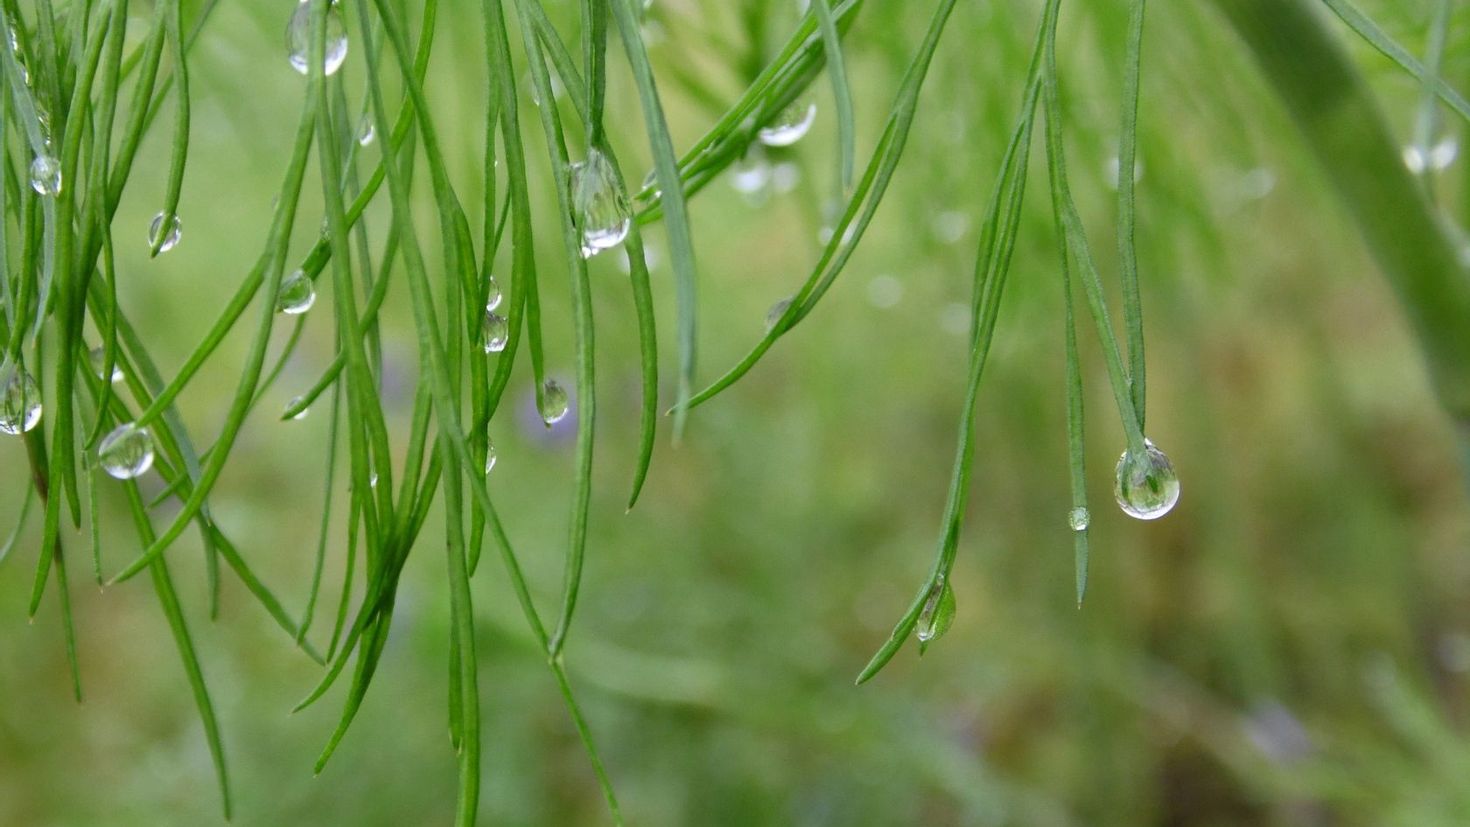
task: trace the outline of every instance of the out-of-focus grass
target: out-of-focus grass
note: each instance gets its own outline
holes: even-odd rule
[[[1150,435],[1172,456],[1185,488],[1177,511],[1156,525],[1132,522],[1108,505],[1112,464],[1123,447],[1098,357],[1085,336],[1093,522],[1093,582],[1082,610],[1072,604],[1059,288],[1043,190],[1034,190],[981,406],[975,483],[956,575],[958,622],[922,662],[908,649],[869,687],[850,684],[930,563],[962,389],[967,286],[980,215],[1015,105],[1035,8],[964,3],[942,45],[909,154],[863,250],[824,305],[739,385],[695,414],[683,446],[661,444],[639,509],[622,514],[637,429],[636,329],[625,280],[611,253],[593,262],[604,405],[583,602],[566,654],[626,812],[635,824],[1452,825],[1469,821],[1470,511],[1451,442],[1398,309],[1255,70],[1217,20],[1189,4],[1153,3],[1145,60],[1139,235],[1150,361]],[[72,704],[54,602],[28,628],[21,619],[39,532],[32,524],[0,584],[0,825],[195,825],[218,820],[208,756],[161,615],[141,584],[97,591],[73,577],[86,703]],[[445,824],[453,808],[453,763],[444,716],[448,612],[437,554],[410,561],[387,654],[358,722],[320,779],[309,767],[336,718],[330,704],[286,717],[317,673],[233,582],[219,623],[208,624],[196,541],[169,551],[226,730],[240,824]],[[183,200],[184,244],[149,263],[142,235],[159,192],[131,187],[117,224],[121,297],[169,372],[188,352],[260,244],[300,82],[278,53],[281,11],[227,4],[192,65],[195,137]],[[580,825],[607,818],[585,759],[498,569],[486,564],[475,582],[486,725],[484,823]],[[813,135],[772,159],[800,170],[797,190],[750,200],[722,184],[692,204],[702,272],[702,370],[712,376],[759,336],[767,306],[791,291],[814,257],[836,149],[829,99]],[[268,403],[249,423],[212,503],[219,522],[294,607],[303,602],[315,543],[326,405],[302,422],[276,423]],[[523,377],[492,434],[501,454],[492,483],[543,603],[557,595],[572,467],[570,432],[541,428]],[[1076,193],[1099,252],[1108,253],[1112,212],[1108,187],[1124,20],[1115,3],[1067,3],[1062,61]],[[922,19],[881,3],[865,11],[848,44],[864,153]],[[475,42],[450,9],[428,89],[467,183],[479,152]],[[214,434],[244,344],[235,337],[181,402],[195,433]],[[406,299],[387,308],[388,410],[402,430],[414,373]],[[567,379],[572,337],[553,233],[543,233],[549,364]],[[608,107],[633,181],[644,173],[631,81],[617,62]],[[1360,48],[1362,63],[1407,141],[1418,87]],[[729,22],[716,4],[656,3],[655,24],[695,53],[700,20]],[[275,392],[284,406],[330,359],[325,314]],[[1429,4],[1363,4],[1402,42],[1421,49]],[[716,113],[671,90],[675,139],[687,144]],[[103,503],[111,569],[134,555],[119,500]],[[671,272],[655,231],[660,322],[672,330]],[[698,67],[718,90],[735,89],[738,76],[707,49]],[[1462,27],[1452,36],[1446,75],[1469,76]],[[155,135],[145,149],[162,187],[167,141]],[[1463,162],[1440,181],[1445,204],[1458,203]],[[24,462],[18,440],[3,441],[0,464]],[[0,490],[5,532],[21,491]],[[85,538],[66,538],[80,564]],[[326,582],[341,577],[338,546]]]

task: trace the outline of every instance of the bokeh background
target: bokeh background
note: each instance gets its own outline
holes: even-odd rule
[[[593,260],[601,408],[586,582],[566,658],[630,824],[1455,825],[1470,823],[1470,508],[1454,442],[1393,297],[1245,52],[1206,3],[1150,3],[1139,176],[1139,233],[1149,357],[1149,433],[1179,469],[1184,497],[1167,519],[1140,524],[1112,507],[1110,473],[1124,443],[1092,332],[1083,329],[1094,550],[1090,594],[1080,610],[1073,599],[1059,273],[1040,163],[979,408],[975,473],[955,577],[958,621],[921,661],[912,646],[862,689],[852,680],[902,611],[932,561],[965,380],[967,307],[979,221],[1016,108],[1039,3],[960,3],[933,68],[906,158],[872,231],[824,304],[741,383],[695,414],[682,445],[661,438],[641,505],[623,514],[636,446],[637,359],[633,307],[617,250]],[[341,687],[304,713],[286,714],[319,673],[231,578],[218,622],[208,622],[198,540],[188,533],[169,553],[225,731],[239,825],[439,825],[451,819],[456,775],[446,727],[447,598],[437,517],[409,562],[385,659],[353,729],[320,778],[310,770],[339,712]],[[149,586],[140,580],[98,592],[87,575],[85,535],[69,536],[85,703],[73,703],[54,593],[30,626],[24,614],[40,532],[34,514],[0,580],[0,825],[201,825],[221,822],[209,757],[177,655]],[[143,236],[165,185],[166,131],[151,136],[116,223],[122,299],[167,375],[177,369],[259,253],[303,86],[283,57],[282,30],[293,3],[224,3],[193,55],[194,129],[179,248],[149,262]],[[834,189],[835,124],[826,79],[817,80],[818,123],[795,148],[768,152],[764,186],[718,180],[692,204],[701,276],[701,376],[712,379],[759,338],[768,306],[791,292],[815,260]],[[590,767],[493,556],[474,580],[486,735],[482,824],[560,825],[608,822]],[[212,501],[216,519],[295,614],[304,602],[321,514],[327,405],[285,424],[274,414],[331,360],[329,312],[310,315],[304,345],[247,426]],[[797,18],[782,0],[654,0],[647,25],[679,146],[698,138]],[[1125,3],[1073,0],[1064,5],[1062,56],[1073,181],[1106,279],[1115,282],[1113,191]],[[543,607],[558,599],[572,472],[571,432],[535,420],[526,373],[491,431],[500,453],[491,484]],[[477,4],[444,3],[428,91],[463,198],[477,219],[484,90]],[[928,15],[915,4],[868,3],[849,38],[862,159],[866,157]],[[573,341],[539,125],[526,119],[538,189],[549,364],[569,384]],[[217,434],[249,337],[238,331],[179,402],[201,445]],[[388,411],[402,440],[417,374],[406,292],[397,291],[385,313]],[[648,163],[633,86],[615,50],[608,113],[628,179],[640,180]],[[1360,44],[1349,44],[1406,143],[1420,98],[1417,85]],[[1432,3],[1377,0],[1363,4],[1394,36],[1422,55]],[[102,484],[107,571],[138,552],[117,492]],[[0,439],[0,532],[9,533],[22,496],[20,441]],[[653,276],[663,330],[672,330],[672,281],[659,229],[653,229]],[[1470,81],[1469,21],[1455,20],[1445,74]],[[1465,162],[1441,171],[1435,187],[1450,216],[1461,214]],[[335,609],[343,552],[340,491],[323,600]],[[352,101],[362,94],[361,54],[341,73]],[[552,15],[572,35],[576,4],[547,0]],[[317,213],[309,196],[298,251],[310,243]],[[381,244],[384,212],[368,217]]]

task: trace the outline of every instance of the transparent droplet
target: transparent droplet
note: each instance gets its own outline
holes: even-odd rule
[[[150,249],[157,249],[159,253],[167,252],[175,247],[180,241],[182,232],[181,220],[177,214],[170,216],[161,211],[155,215],[150,224],[148,234],[148,242]]]
[[[62,189],[62,171],[60,161],[55,157],[49,154],[42,153],[35,156],[30,166],[30,184],[37,193],[44,196],[56,196]]]
[[[548,427],[560,421],[567,415],[569,408],[569,400],[568,395],[564,388],[554,379],[548,379],[543,383],[542,395],[539,401],[542,419]]]
[[[575,217],[581,232],[583,256],[589,258],[599,252],[616,246],[622,242],[630,229],[631,217],[627,199],[611,161],[599,149],[591,148],[585,161],[573,164],[570,172],[572,204]]]
[[[499,307],[503,299],[503,294],[498,282],[493,275],[487,278],[486,311],[492,311]]]
[[[1090,524],[1090,511],[1085,507],[1075,507],[1069,511],[1067,518],[1069,526],[1073,531],[1080,532],[1086,530]]]
[[[773,166],[771,179],[773,188],[777,194],[784,194],[792,192],[800,183],[801,173],[798,165],[790,161],[783,161]]]
[[[294,421],[299,421],[305,419],[309,413],[309,407],[303,407],[295,414],[290,418]],[[287,403],[285,410],[289,411],[299,405],[303,400],[303,396],[296,396]]]
[[[121,367],[114,363],[110,376],[105,375],[106,363],[106,351],[104,346],[98,346],[89,351],[89,361],[95,374],[101,379],[115,383],[121,381],[124,377]]]
[[[497,313],[487,310],[484,315],[481,330],[481,344],[486,354],[502,352],[506,347],[509,340],[508,320]]]
[[[376,488],[379,478],[378,474],[374,471],[375,472],[370,472],[369,481],[369,488]]]
[[[759,144],[751,147],[743,157],[733,163],[730,168],[731,184],[736,191],[746,195],[755,195],[761,193],[770,185],[772,177],[772,168]]]
[[[1173,508],[1180,496],[1180,482],[1167,456],[1146,439],[1144,456],[1136,456],[1130,451],[1125,451],[1117,464],[1116,473],[1115,498],[1124,512],[1138,519],[1153,520],[1163,516]]]
[[[1417,144],[1406,146],[1403,151],[1403,161],[1410,172],[1416,175],[1441,171],[1451,166],[1457,157],[1459,148],[1458,141],[1453,137],[1447,137],[1432,146],[1421,146]]]
[[[932,586],[927,596],[916,626],[916,635],[922,646],[944,635],[952,625],[956,610],[956,600],[952,589],[946,581],[942,579]]]
[[[487,441],[487,449],[484,470],[487,475],[491,472],[497,461],[497,451],[492,441]]]
[[[365,147],[374,142],[376,136],[374,124],[370,115],[364,114],[360,122],[357,137],[357,141],[359,145]]]
[[[309,71],[309,55],[311,42],[310,21],[310,3],[302,0],[288,22],[286,33],[286,43],[288,51],[288,59],[293,69],[304,75]],[[340,10],[334,1],[327,9],[325,23],[325,47],[323,70],[325,75],[332,75],[342,66],[346,59],[348,48],[347,30]]]
[[[312,280],[299,268],[286,277],[279,286],[275,308],[280,312],[291,315],[299,315],[308,311],[313,305],[316,299],[316,294]]]
[[[131,479],[140,476],[151,467],[154,457],[153,439],[147,427],[138,427],[133,422],[119,426],[107,435],[98,446],[98,459],[101,466],[108,474],[117,479]]]
[[[765,318],[765,327],[767,331],[773,330],[790,306],[792,302],[792,298],[788,297],[775,302],[769,309]]]
[[[1115,155],[1109,158],[1105,165],[1105,176],[1110,189],[1117,190],[1120,185],[1120,177],[1121,161],[1119,157]],[[1144,167],[1141,160],[1135,157],[1132,181],[1137,184],[1144,177]]]
[[[0,433],[18,435],[33,429],[41,419],[42,411],[42,394],[38,385],[32,377],[22,369],[17,367],[4,381],[3,394],[0,394]]]
[[[758,141],[768,146],[779,147],[789,146],[797,142],[808,133],[816,117],[817,106],[812,94],[808,92],[800,95],[757,132]]]

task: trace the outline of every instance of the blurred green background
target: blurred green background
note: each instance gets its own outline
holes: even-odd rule
[[[630,824],[1458,825],[1470,820],[1470,511],[1453,441],[1396,303],[1252,63],[1206,3],[1152,3],[1144,70],[1139,229],[1150,373],[1149,433],[1179,469],[1184,498],[1160,523],[1133,522],[1112,506],[1110,473],[1124,443],[1093,334],[1083,329],[1094,550],[1090,594],[1080,611],[1073,602],[1059,275],[1040,163],[980,404],[975,478],[955,577],[956,627],[920,661],[911,646],[866,687],[851,681],[901,613],[932,561],[965,379],[967,308],[978,225],[1016,108],[1039,3],[961,3],[926,85],[909,151],[871,233],[825,303],[745,380],[695,414],[681,446],[661,439],[641,505],[623,515],[636,446],[637,364],[633,308],[617,250],[593,260],[601,415],[585,588],[566,658]],[[32,626],[24,621],[40,527],[34,515],[0,580],[0,825],[200,825],[221,821],[210,761],[179,661],[150,588],[140,580],[97,592],[87,573],[85,535],[68,536],[86,702],[72,703],[54,592]],[[437,517],[409,561],[386,657],[353,729],[319,779],[310,772],[343,694],[288,717],[319,673],[231,578],[219,622],[207,622],[202,564],[192,532],[169,553],[225,731],[239,825],[442,825],[453,815],[455,775],[446,722],[447,598]],[[283,2],[223,5],[193,55],[194,127],[179,249],[149,262],[143,234],[165,185],[167,112],[146,147],[116,223],[122,300],[169,376],[187,356],[262,246],[302,87],[282,55]],[[818,79],[818,125],[795,148],[768,153],[772,183],[740,193],[727,175],[692,203],[701,278],[701,376],[712,379],[759,338],[768,306],[792,292],[813,262],[834,187],[835,126],[826,78]],[[586,759],[497,564],[489,557],[474,581],[485,727],[483,824],[564,825],[609,821]],[[216,520],[297,615],[305,598],[321,511],[327,405],[300,422],[276,422],[276,409],[305,388],[332,357],[329,312],[310,315],[305,343],[246,427],[212,501]],[[743,26],[747,11],[778,35],[797,19],[783,1],[655,0],[647,25],[679,146],[688,146],[736,95],[770,46]],[[1112,191],[1125,8],[1120,2],[1065,2],[1061,54],[1073,183],[1106,279],[1115,276]],[[536,421],[525,373],[491,431],[500,453],[491,484],[543,607],[557,600],[571,495],[572,439]],[[463,199],[477,219],[484,96],[477,4],[445,3],[428,90]],[[928,15],[914,4],[868,3],[848,39],[864,160]],[[549,366],[569,384],[573,339],[539,126],[526,119],[537,188]],[[249,337],[237,331],[181,399],[181,412],[201,446],[217,434]],[[388,409],[402,441],[417,376],[408,300],[400,290],[385,308]],[[613,53],[609,116],[628,179],[640,180],[648,164],[635,93],[620,53]],[[1352,44],[1397,134],[1410,139],[1419,87],[1360,44]],[[1432,3],[1378,0],[1364,5],[1394,36],[1422,55]],[[118,492],[101,483],[108,572],[138,553]],[[21,499],[21,442],[1,439],[0,532],[9,533]],[[672,279],[657,228],[652,272],[663,331],[672,331]],[[1470,21],[1456,19],[1445,68],[1452,81],[1470,81]],[[335,609],[343,552],[339,493],[323,608]],[[1465,162],[1442,172],[1436,190],[1450,214],[1461,214]],[[361,97],[361,54],[342,71],[352,101]],[[298,251],[317,225],[310,176]],[[547,0],[569,34],[576,4]],[[368,218],[380,245],[382,204]]]

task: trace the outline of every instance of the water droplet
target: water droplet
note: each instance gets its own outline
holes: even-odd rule
[[[295,414],[290,418],[294,421],[299,421],[305,419],[309,413],[309,407],[303,407]],[[287,403],[285,410],[288,411],[300,404],[303,400],[303,396],[296,396]]]
[[[548,379],[543,383],[542,395],[539,401],[541,414],[543,421],[548,427],[560,421],[567,415],[569,408],[569,398],[564,388],[554,379]]]
[[[62,171],[60,162],[57,158],[49,154],[42,153],[35,156],[30,166],[30,184],[37,193],[44,196],[56,196],[62,189]]]
[[[310,3],[302,0],[288,22],[286,33],[286,43],[288,51],[288,59],[293,69],[304,76],[309,70],[308,59],[311,44],[310,19]],[[346,27],[340,10],[334,1],[327,9],[325,23],[325,50],[323,62],[324,75],[332,75],[344,64],[348,49],[348,40]]]
[[[1078,532],[1084,531],[1090,526],[1090,511],[1085,507],[1078,506],[1070,510],[1067,517],[1068,523],[1072,530]]]
[[[628,202],[612,163],[600,150],[591,148],[585,161],[573,164],[570,173],[570,181],[573,211],[582,234],[582,253],[585,259],[621,243],[630,229],[631,219]]]
[[[379,479],[378,475],[375,471],[370,473],[369,478],[369,488],[376,488]]]
[[[493,441],[487,441],[487,449],[484,469],[486,476],[490,473],[497,461],[497,452],[495,447]]]
[[[772,186],[776,193],[784,194],[792,192],[800,183],[801,173],[798,165],[790,161],[783,161],[775,165],[772,170]]]
[[[771,182],[773,172],[772,168],[759,144],[754,144],[747,150],[746,154],[732,164],[730,168],[731,184],[736,191],[749,196],[756,195],[765,190]]]
[[[1417,145],[1406,146],[1403,151],[1403,161],[1412,174],[1421,175],[1427,172],[1437,172],[1446,169],[1456,160],[1459,148],[1458,141],[1453,137],[1447,137],[1432,146],[1424,147]]]
[[[789,308],[793,300],[790,296],[775,302],[769,309],[765,318],[765,327],[768,332],[774,329]]]
[[[970,218],[968,214],[962,211],[950,210],[937,213],[932,220],[932,231],[935,238],[942,243],[953,244],[963,239],[970,229]]]
[[[1153,520],[1163,516],[1173,508],[1180,496],[1180,485],[1176,474],[1167,456],[1146,439],[1146,450],[1144,456],[1136,456],[1125,450],[1117,465],[1116,473],[1115,498],[1124,512],[1138,519]]]
[[[360,122],[357,137],[357,141],[360,146],[365,147],[373,143],[376,137],[375,128],[370,114],[364,114]]]
[[[875,276],[867,285],[867,296],[870,304],[874,307],[880,309],[889,309],[895,306],[902,298],[904,290],[903,285],[897,278],[887,274]]]
[[[499,307],[503,299],[503,294],[498,282],[492,274],[487,279],[487,295],[485,308],[487,312],[492,311]]]
[[[316,294],[312,280],[302,270],[298,269],[286,277],[279,286],[275,308],[280,312],[291,315],[299,315],[308,311],[313,305],[316,299]]]
[[[17,366],[4,382],[3,393],[0,393],[0,433],[18,435],[29,431],[37,425],[42,415],[42,392],[33,377]]]
[[[506,347],[509,340],[508,319],[498,314],[487,310],[484,315],[481,330],[481,344],[486,354],[502,352]]]
[[[155,215],[150,224],[148,234],[148,242],[150,249],[157,248],[159,253],[167,252],[175,247],[180,241],[182,232],[181,219],[176,215],[168,216],[161,210]]]
[[[104,374],[106,366],[106,351],[104,346],[98,346],[89,351],[89,361],[95,374],[101,379],[115,383],[121,381],[124,377],[121,367],[114,362],[110,377]]]
[[[145,473],[153,464],[154,454],[153,440],[150,431],[145,427],[138,427],[133,422],[119,426],[107,435],[97,447],[100,466],[111,476],[118,479],[133,479]]]
[[[931,587],[916,625],[916,635],[922,646],[944,635],[952,625],[956,610],[956,600],[952,589],[946,580],[942,579]]]
[[[1116,191],[1120,185],[1120,173],[1121,161],[1119,157],[1115,155],[1107,160],[1104,171],[1109,188]],[[1144,167],[1141,160],[1135,157],[1134,163],[1133,182],[1138,183],[1144,177]]]
[[[817,111],[817,106],[810,92],[800,95],[757,132],[758,141],[768,146],[779,147],[790,146],[805,136],[814,122]]]

